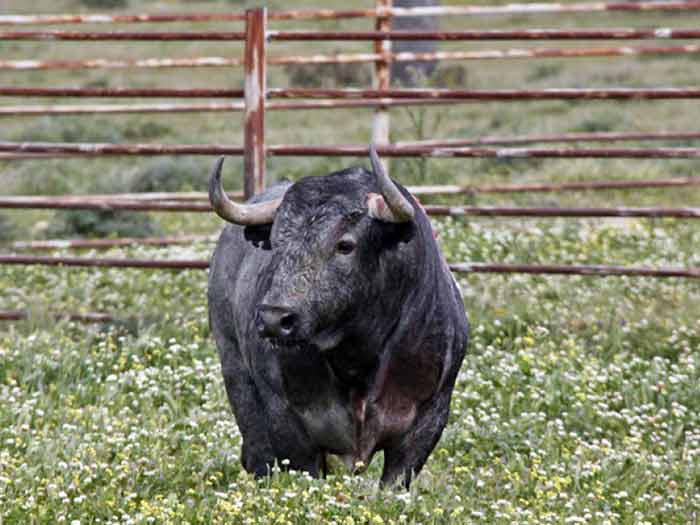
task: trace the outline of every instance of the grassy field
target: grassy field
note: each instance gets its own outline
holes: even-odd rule
[[[248,523],[425,524],[698,524],[700,512],[700,281],[672,279],[471,275],[460,279],[473,336],[453,397],[451,417],[443,437],[410,491],[377,488],[381,456],[359,477],[336,465],[325,481],[278,469],[268,478],[256,481],[239,467],[240,437],[224,393],[216,352],[206,323],[206,272],[0,267],[0,310],[21,309],[31,312],[30,321],[0,324],[0,524]],[[448,261],[466,261],[700,267],[700,229],[695,222],[678,220],[518,220],[480,219],[434,221]],[[422,110],[392,109],[393,140],[584,131],[697,130],[698,106],[696,101],[661,102],[559,102],[471,104]],[[6,194],[104,193],[155,189],[204,190],[211,158],[178,159],[107,158],[0,162],[0,184]],[[698,84],[698,56],[689,57],[486,61],[464,63],[465,88],[652,86],[689,86]],[[0,140],[127,142],[241,143],[240,114],[2,118]],[[392,162],[392,174],[403,183],[476,183],[665,178],[695,175],[698,161],[546,160],[444,160]],[[77,235],[84,223],[84,235],[214,233],[222,223],[209,215],[163,214],[114,216],[109,230],[97,231],[90,216],[40,211],[0,211],[0,241]],[[0,72],[0,85],[150,87],[239,86],[240,71],[205,68],[149,71]],[[241,45],[216,43],[120,44],[0,42],[2,59],[188,56],[239,56]],[[269,143],[367,143],[370,134],[371,110],[269,113]],[[676,189],[549,194],[468,196],[468,203],[513,205],[632,206],[700,206],[699,189]],[[445,19],[445,28],[669,26],[699,27],[700,16],[649,13]],[[364,159],[272,159],[267,164],[272,179],[320,174]],[[187,259],[209,257],[214,245],[202,243],[178,248],[132,248],[79,254],[93,256]],[[244,2],[131,1],[125,12],[240,10]],[[26,2],[2,0],[3,13],[95,12],[74,0]],[[51,312],[92,312],[116,313],[119,323],[89,326],[52,320]],[[334,46],[273,44],[274,54],[332,51]],[[368,21],[279,24],[283,27],[368,28]],[[528,47],[535,44],[507,43],[445,45],[443,49]],[[240,161],[227,162],[227,186],[240,188]],[[284,69],[273,69],[270,86],[289,85]],[[3,99],[2,104],[44,104],[47,100]],[[197,29],[231,28],[231,24],[198,24]],[[342,50],[367,50],[367,44],[351,43]],[[178,23],[161,29],[193,29]],[[323,7],[349,7],[335,0]],[[666,146],[692,145],[671,140]],[[318,7],[307,1],[294,7]]]

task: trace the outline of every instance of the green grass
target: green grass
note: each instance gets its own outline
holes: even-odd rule
[[[31,313],[28,322],[0,324],[0,524],[254,523],[421,524],[697,524],[700,511],[700,281],[678,279],[459,275],[473,338],[453,396],[450,420],[439,444],[410,491],[377,488],[381,457],[362,475],[355,477],[336,464],[326,481],[276,469],[269,478],[254,480],[239,467],[240,435],[228,406],[206,318],[206,272],[1,266],[0,310],[21,309]],[[534,220],[478,218],[434,221],[448,261],[699,267],[700,228],[692,220]],[[393,140],[588,131],[697,130],[695,101],[615,102],[474,103],[426,110],[392,109]],[[143,190],[205,190],[210,158],[185,159],[98,158],[0,163],[0,181],[6,194],[104,193]],[[697,57],[486,61],[466,63],[465,88],[676,86],[697,84]],[[392,175],[405,183],[479,183],[661,178],[696,175],[697,161],[441,159],[392,161]],[[241,143],[240,114],[3,118],[0,140]],[[165,71],[0,72],[1,85],[173,87],[240,86],[240,70],[180,69]],[[0,55],[7,59],[241,55],[239,43],[60,43],[0,42]],[[328,144],[368,142],[371,110],[271,112],[266,123],[270,143]],[[677,189],[517,195],[478,195],[465,198],[477,205],[568,206],[700,206],[700,189]],[[444,28],[656,26],[697,27],[699,15],[613,14],[589,15],[446,18]],[[7,210],[0,215],[0,240],[42,238],[62,224],[58,212]],[[270,159],[267,166],[271,179],[324,173],[364,159]],[[163,233],[212,233],[222,226],[212,215],[157,213],[147,217]],[[212,244],[173,248],[134,248],[79,255],[160,259],[208,258]],[[129,8],[112,12],[239,10],[246,2],[131,2]],[[31,3],[6,0],[7,13],[93,11],[76,0]],[[52,312],[94,312],[116,313],[122,322],[88,326],[52,320]],[[273,54],[331,52],[334,45],[274,43]],[[277,25],[291,28],[368,29],[368,20]],[[229,189],[240,188],[241,160],[229,159],[225,176]],[[527,47],[533,43],[469,43],[468,48]],[[288,85],[283,68],[272,69],[270,86]],[[69,103],[65,101],[7,99],[2,104]],[[195,28],[236,30],[229,24],[199,24]],[[367,44],[349,43],[342,51],[368,51]],[[445,44],[443,49],[464,49],[466,44]],[[176,23],[166,30],[193,29]],[[335,0],[323,6],[349,7]]]

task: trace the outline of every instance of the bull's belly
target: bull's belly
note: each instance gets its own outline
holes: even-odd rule
[[[352,454],[355,449],[355,425],[350,411],[339,402],[328,404],[307,406],[297,411],[309,436],[317,446],[335,454]]]
[[[327,400],[326,403],[307,406],[297,411],[309,436],[317,446],[331,453],[339,455],[349,467],[355,468],[358,462],[367,466],[378,446],[386,440],[402,435],[411,428],[415,420],[416,408],[412,403],[388,410],[380,404],[373,404],[369,408],[366,399],[354,399],[351,407],[338,400]]]

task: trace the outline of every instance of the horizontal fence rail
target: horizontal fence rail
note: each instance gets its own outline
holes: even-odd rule
[[[447,98],[457,100],[498,101],[525,100],[586,100],[601,99],[605,100],[684,99],[700,98],[700,88],[693,86],[689,87],[663,88],[554,88],[534,90],[464,90],[442,89],[361,89],[357,88],[335,89],[300,88],[272,88],[267,91],[268,98],[348,98],[353,99],[376,98],[417,98],[434,99]]]
[[[467,90],[435,89],[361,89],[357,88],[335,89],[305,88],[270,88],[266,93],[268,98],[327,99],[423,99],[460,101],[567,100],[656,100],[695,99],[700,98],[700,87],[690,87],[660,88],[555,88],[535,90]],[[241,98],[245,93],[240,89],[176,88],[35,88],[0,86],[0,96],[23,97],[125,97],[148,98]]]
[[[688,1],[648,1],[646,2],[590,2],[566,3],[516,3],[500,6],[487,5],[462,6],[400,7],[373,9],[336,10],[325,9],[309,10],[272,10],[267,13],[270,20],[289,20],[367,18],[382,16],[400,17],[411,16],[499,15],[506,14],[592,13],[599,12],[629,11],[636,12],[661,11],[692,11],[700,9],[700,2]],[[98,14],[15,15],[0,15],[0,25],[30,25],[148,23],[189,22],[216,22],[245,21],[245,15],[241,13],[164,13],[160,14],[120,14],[116,15]]]
[[[122,32],[118,31],[102,32],[84,32],[53,30],[49,31],[0,31],[0,41],[245,41],[245,33],[241,32]]]
[[[515,136],[487,136],[465,139],[440,139],[417,141],[400,141],[395,143],[396,147],[461,147],[475,145],[505,145],[543,143],[592,142],[654,141],[693,140],[700,139],[700,132],[692,131],[664,131],[660,132],[588,132]]]
[[[515,40],[637,40],[696,39],[700,38],[700,30],[662,27],[647,29],[625,28],[577,29],[484,30],[447,31],[435,32],[395,31],[369,31],[347,32],[323,31],[267,31],[267,39],[274,41],[373,41],[382,40],[405,41],[492,41]],[[0,41],[241,41],[245,40],[245,32],[124,32],[120,31],[100,32],[89,32],[54,30],[43,31],[0,31]]]
[[[0,96],[23,97],[94,97],[99,98],[108,97],[163,98],[242,98],[245,92],[241,89],[226,89],[192,88],[183,89],[175,88],[72,88],[68,87],[54,88],[10,87],[0,86]]]
[[[700,53],[700,45],[691,44],[676,46],[633,47],[573,48],[517,49],[471,51],[448,51],[419,53],[407,52],[392,53],[387,55],[387,59],[393,62],[440,61],[548,58],[591,58],[621,56],[644,56],[694,54]],[[165,58],[113,59],[97,58],[73,61],[63,60],[0,60],[0,70],[28,71],[41,70],[156,68],[240,67],[244,64],[241,58],[213,57],[194,57],[192,58]],[[267,65],[365,63],[384,61],[382,54],[374,53],[347,54],[269,57],[267,61]]]
[[[625,11],[639,12],[658,11],[692,11],[700,9],[700,2],[688,1],[647,1],[645,2],[588,2],[566,3],[516,3],[499,6],[490,5],[458,6],[398,7],[371,9],[332,10],[328,9],[302,10],[272,10],[267,13],[270,20],[290,20],[366,18],[381,16],[401,17],[410,16],[437,16],[574,13],[587,13]],[[160,14],[120,14],[116,15],[98,14],[15,15],[0,15],[0,25],[37,25],[123,23],[211,22],[245,21],[245,15],[241,13],[162,13]]]
[[[80,239],[58,240],[32,241],[16,241],[9,244],[9,248],[20,251],[27,250],[42,250],[89,249],[104,249],[119,248],[141,246],[157,246],[190,245],[196,243],[211,243],[217,240],[217,235],[181,235],[177,236],[132,238],[100,239]]]
[[[638,276],[662,278],[678,277],[689,278],[700,278],[700,268],[653,268],[597,265],[548,265],[473,263],[453,263],[448,265],[454,273],[483,273],[506,274],[539,274],[558,275],[607,276]]]
[[[197,204],[198,201],[208,201],[208,194],[201,192],[189,193],[137,194],[117,194],[97,196],[88,195],[80,196],[18,196],[0,197],[0,208],[11,209],[86,209],[124,209],[148,211],[211,211],[204,206]],[[555,183],[503,184],[466,185],[407,186],[408,191],[416,196],[429,195],[452,195],[482,193],[523,193],[616,190],[700,186],[700,176],[687,178],[598,181],[586,181]],[[242,192],[233,192],[228,195],[233,199],[239,200],[243,197]],[[176,207],[176,203],[196,203],[189,210],[186,206]],[[149,203],[157,203],[150,207]]]
[[[509,207],[448,206],[444,205],[425,205],[424,209],[428,215],[445,216],[475,216],[498,217],[575,217],[579,218],[596,217],[679,218],[700,218],[700,208],[634,208],[630,207],[608,208],[579,208]]]
[[[244,111],[245,107],[244,102],[232,102],[230,103],[215,103],[177,104],[165,103],[161,104],[95,105],[26,106],[0,106],[0,117],[6,116],[65,115],[103,113],[108,114],[151,113],[229,112],[234,111]],[[302,101],[268,101],[265,105],[266,110],[300,110],[323,109],[374,108],[381,106],[426,106],[451,104],[457,101],[450,99],[394,99],[383,98],[367,100],[325,100],[321,99]]]
[[[444,41],[483,41],[506,40],[636,40],[659,39],[700,39],[700,29],[680,29],[664,27],[647,29],[626,28],[576,29],[485,30],[446,31],[436,32],[394,31],[337,32],[311,31],[268,31],[268,39],[275,41],[371,41],[382,40],[405,41],[423,41],[427,40]]]
[[[679,208],[627,207],[605,208],[530,207],[489,207],[442,205],[425,205],[423,208],[428,215],[445,216],[525,217],[606,217],[687,218],[700,218],[700,208],[683,207]],[[123,199],[97,199],[93,200],[55,197],[0,197],[0,208],[11,209],[82,209],[187,212],[212,212],[209,202],[191,202],[150,201]]]
[[[484,158],[617,158],[634,159],[657,158],[700,158],[700,148],[682,147],[670,148],[504,148],[468,147],[405,146],[381,146],[377,148],[379,154],[388,157]],[[229,155],[240,156],[244,154],[244,147],[232,145],[164,144],[132,144],[84,143],[0,142],[0,152],[50,154],[84,156],[109,155],[121,156],[140,155],[146,156],[159,155]],[[369,153],[367,147],[358,145],[331,146],[281,145],[275,145],[266,147],[266,155],[271,156],[333,156],[364,157]]]
[[[509,148],[418,146],[381,146],[377,148],[379,154],[388,157],[485,158],[616,158],[635,159],[658,158],[700,158],[700,148],[683,147],[671,148]],[[0,142],[0,152],[70,155],[81,156],[112,155],[118,156],[187,155],[228,155],[241,156],[245,152],[243,146],[229,145],[165,144],[62,143],[19,142]],[[369,153],[365,145],[316,146],[296,145],[274,145],[266,147],[266,155],[271,156],[328,156],[345,156],[352,157],[365,156]]]
[[[594,265],[557,265],[535,264],[507,264],[469,262],[465,263],[449,263],[450,269],[457,273],[490,273],[509,274],[513,273],[600,276],[640,276],[666,278],[673,277],[700,278],[700,268],[652,268]],[[192,269],[209,269],[209,260],[160,260],[64,257],[10,255],[0,255],[0,264],[17,265],[31,265],[75,267],[117,267],[122,268],[187,270]]]

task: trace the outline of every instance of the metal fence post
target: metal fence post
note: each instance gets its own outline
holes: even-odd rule
[[[245,66],[245,103],[244,126],[244,194],[246,199],[263,190],[265,186],[265,130],[264,126],[266,90],[266,47],[267,13],[266,7],[246,10],[246,33],[244,62]]]
[[[382,40],[374,42],[374,49],[375,53],[379,54],[383,57],[375,62],[375,88],[380,90],[389,89],[391,80],[390,74],[391,70],[390,66],[391,56],[391,40]],[[389,108],[383,105],[377,107],[373,116],[372,133],[372,141],[377,145],[389,145],[390,119]],[[378,14],[376,21],[376,30],[386,32],[391,30],[391,15],[387,13]],[[392,0],[376,0],[376,7],[378,11],[392,8]],[[387,159],[383,157],[382,161],[386,172],[389,173],[389,164]]]

